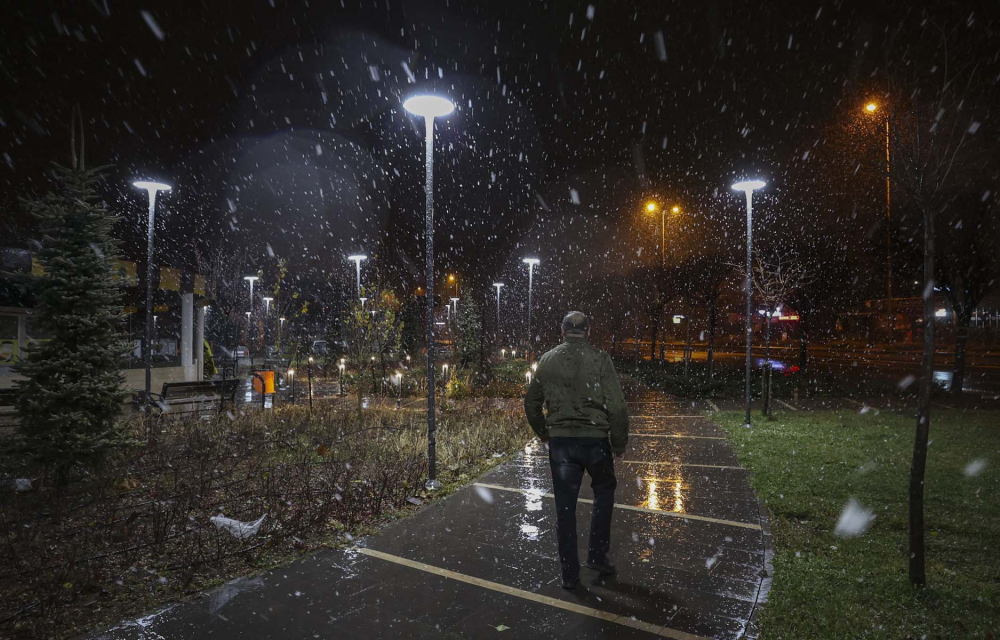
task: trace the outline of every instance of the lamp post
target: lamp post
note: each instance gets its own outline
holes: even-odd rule
[[[745,392],[745,427],[750,429],[751,423],[751,383],[750,379],[751,373],[751,351],[752,277],[751,271],[752,249],[752,194],[754,190],[764,187],[766,183],[759,180],[750,180],[736,183],[731,186],[733,190],[745,192],[747,208],[746,278],[745,284],[746,302],[746,347]]]
[[[361,262],[367,259],[367,256],[363,254],[357,254],[348,256],[348,260],[354,261],[356,263],[357,283],[357,294],[360,298],[361,292]]]
[[[268,323],[267,319],[269,314],[270,303],[275,299],[272,297],[263,297],[262,299],[265,304],[264,333],[265,360],[268,355],[268,344],[267,346],[268,338]]]
[[[314,360],[312,356],[309,355],[307,365],[308,389],[309,408],[312,409],[313,400],[312,395],[312,378],[311,367]]]
[[[345,359],[342,358],[338,364],[339,376],[338,378],[339,394],[342,398],[344,395],[343,379],[345,368]]]
[[[144,333],[145,387],[144,404],[148,405],[150,401],[151,385],[151,342],[153,305],[152,298],[152,276],[154,243],[155,202],[157,191],[171,191],[171,186],[164,183],[145,181],[134,181],[133,186],[147,191],[148,197],[148,218],[146,284],[145,328]]]
[[[425,217],[427,290],[426,295],[427,312],[428,402],[427,414],[428,432],[428,479],[426,485],[428,489],[440,488],[440,483],[436,478],[436,445],[434,403],[434,298],[433,293],[434,277],[433,230],[433,144],[434,118],[446,116],[454,110],[454,103],[440,96],[426,95],[410,97],[402,106],[410,113],[423,117],[425,122]]]
[[[532,302],[533,280],[533,267],[541,262],[536,258],[525,258],[521,261],[528,265],[529,273],[528,301],[527,324],[528,349],[527,351],[529,360],[530,359],[530,355],[533,351],[531,336]]]
[[[288,369],[288,374],[290,382],[290,388],[291,386],[290,395],[291,403],[294,404],[295,402],[295,391],[294,380],[295,370],[292,368]]]
[[[252,365],[252,355],[253,337],[251,334],[251,316],[254,309],[254,299],[253,290],[255,281],[259,280],[259,276],[244,276],[244,279],[248,281],[249,285],[250,306],[250,310],[247,314],[248,318],[248,332],[247,336],[248,344],[248,356]]]
[[[498,343],[500,338],[501,315],[500,298],[501,294],[501,290],[505,285],[502,283],[497,282],[492,285],[496,288],[497,304],[497,337]]]
[[[451,297],[450,300],[451,302],[454,306],[453,312],[456,319],[457,321],[457,303],[460,299],[457,297]]]
[[[892,274],[891,229],[891,178],[890,171],[891,167],[890,144],[890,115],[885,116],[885,162],[886,184],[886,211],[887,219],[886,230],[887,252],[887,307],[890,335],[891,339],[895,328],[895,317],[893,311]],[[876,113],[879,109],[879,104],[870,101],[865,107],[865,111],[870,114]]]

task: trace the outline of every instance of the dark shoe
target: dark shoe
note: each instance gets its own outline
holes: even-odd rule
[[[565,578],[562,582],[562,587],[567,590],[574,590],[577,586],[579,584],[579,580],[565,580]]]
[[[585,563],[585,567],[598,572],[602,576],[609,576],[616,575],[617,571],[616,567],[606,560],[603,562],[597,562],[589,561]]]

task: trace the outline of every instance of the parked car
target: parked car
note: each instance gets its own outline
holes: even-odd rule
[[[317,355],[326,355],[329,353],[328,344],[326,340],[317,340],[312,343],[310,353]]]

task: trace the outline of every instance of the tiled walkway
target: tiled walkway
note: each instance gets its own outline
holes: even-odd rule
[[[722,431],[703,418],[701,409],[648,391],[631,398],[632,440],[624,459],[615,461],[619,481],[613,525],[611,556],[620,568],[616,578],[602,579],[584,568],[581,587],[571,593],[561,589],[556,554],[551,478],[543,445],[534,440],[517,456],[469,486],[346,550],[322,552],[257,578],[238,580],[203,598],[92,636],[106,639],[298,638],[512,638],[739,638],[748,635],[748,623],[762,589],[767,527],[762,524],[757,502]],[[578,512],[582,547],[589,524],[590,505],[582,500]],[[592,498],[586,478],[581,498]]]

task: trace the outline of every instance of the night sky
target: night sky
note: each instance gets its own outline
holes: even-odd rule
[[[79,103],[85,116],[87,164],[110,164],[106,196],[122,215],[126,254],[140,253],[145,216],[143,195],[126,185],[145,176],[175,184],[157,229],[167,261],[189,261],[192,248],[247,247],[253,263],[281,256],[315,274],[349,274],[344,252],[375,251],[407,287],[422,279],[423,124],[401,109],[401,99],[424,90],[448,95],[457,103],[456,113],[437,122],[437,250],[441,269],[456,269],[481,284],[523,272],[519,257],[534,252],[543,258],[540,283],[589,271],[629,268],[655,258],[656,247],[641,240],[652,232],[637,214],[647,196],[679,202],[742,243],[740,200],[727,190],[732,178],[761,175],[772,183],[760,202],[760,223],[777,241],[806,229],[843,231],[847,208],[859,243],[874,235],[866,208],[818,195],[816,159],[836,122],[853,117],[865,97],[885,94],[878,73],[887,54],[909,56],[920,65],[920,44],[931,19],[962,27],[982,51],[985,64],[996,65],[997,3],[931,3],[934,12],[910,2],[532,2],[231,0],[151,2],[84,1],[19,3],[9,6],[0,29],[0,176],[6,232],[18,244],[29,232],[15,199],[41,191],[49,162],[69,162],[69,109]],[[880,187],[872,181],[857,187],[857,200]]]

